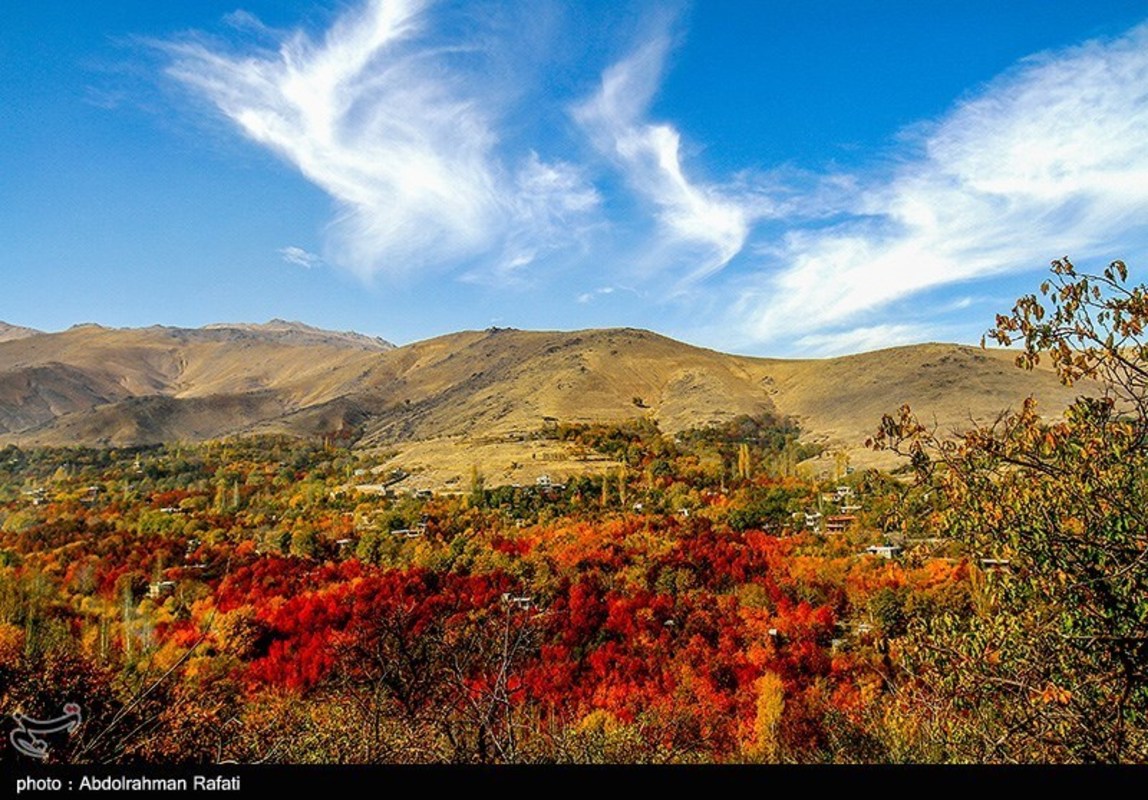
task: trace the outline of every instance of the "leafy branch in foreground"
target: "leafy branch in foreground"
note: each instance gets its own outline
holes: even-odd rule
[[[934,759],[998,762],[1032,761],[1139,762],[1148,757],[1148,531],[1144,510],[1148,497],[1148,287],[1127,285],[1128,269],[1118,260],[1097,275],[1079,273],[1067,259],[1060,259],[1039,294],[1020,298],[1010,315],[1000,315],[986,337],[1003,345],[1022,344],[1017,364],[1031,370],[1046,356],[1064,384],[1095,381],[1096,396],[1080,396],[1057,422],[1044,420],[1031,397],[1017,411],[951,439],[924,427],[907,407],[884,419],[871,445],[910,457],[919,483],[935,493],[938,509],[920,523],[932,533],[962,541],[973,560],[975,599],[971,612],[915,621],[910,630],[896,704],[917,738],[915,751]]]

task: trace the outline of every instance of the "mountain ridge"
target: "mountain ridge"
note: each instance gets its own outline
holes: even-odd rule
[[[500,328],[452,333],[398,347],[360,334],[333,334],[298,323],[274,320],[261,324],[223,323],[196,329],[165,327],[118,329],[87,326],[0,342],[0,444],[118,446],[265,433],[299,436],[341,436],[361,447],[384,448],[431,440],[491,441],[521,438],[551,421],[612,422],[647,416],[670,432],[727,420],[738,415],[772,413],[794,418],[803,428],[803,438],[865,457],[861,444],[885,414],[905,403],[942,426],[963,426],[970,417],[988,419],[1034,393],[1046,414],[1056,415],[1081,391],[1062,386],[1047,366],[1028,372],[1014,368],[1014,352],[940,343],[906,346],[829,359],[774,359],[726,354],[632,327],[539,332]]]
[[[265,323],[213,323],[202,326],[198,330],[225,330],[238,331],[263,335],[277,336],[286,341],[294,341],[300,344],[327,342],[341,342],[366,349],[387,350],[395,348],[394,344],[379,337],[370,336],[353,331],[335,331],[316,327],[300,322],[274,318]]]
[[[0,342],[16,340],[38,335],[43,332],[36,329],[15,325],[0,320]]]

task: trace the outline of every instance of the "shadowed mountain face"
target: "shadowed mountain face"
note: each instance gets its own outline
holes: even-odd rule
[[[265,325],[216,325],[194,330],[173,328],[109,329],[86,324],[63,332],[0,341],[0,443],[125,445],[215,438],[229,434],[278,433],[307,436],[342,434],[367,447],[453,436],[484,438],[538,430],[548,418],[564,421],[617,421],[648,415],[670,432],[747,414],[773,412],[795,417],[810,440],[854,450],[875,428],[881,416],[907,402],[924,418],[952,428],[967,426],[970,417],[989,419],[1029,394],[1037,395],[1046,414],[1057,414],[1079,391],[1062,387],[1049,370],[1022,371],[1012,366],[1012,353],[954,345],[928,344],[824,360],[778,360],[733,356],[691,346],[646,331],[619,329],[555,332],[499,330],[453,334],[397,348],[381,340],[350,333],[330,333],[296,323],[273,322]]]

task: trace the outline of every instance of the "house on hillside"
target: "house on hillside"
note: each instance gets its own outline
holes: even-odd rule
[[[872,545],[866,548],[865,553],[887,559],[892,559],[902,553],[903,548],[897,545]]]
[[[856,516],[849,514],[837,515],[829,516],[826,520],[826,533],[842,533],[850,529],[856,522]]]
[[[391,534],[398,537],[413,538],[417,538],[425,535],[427,527],[425,523],[421,523],[412,528],[408,528],[392,529]]]

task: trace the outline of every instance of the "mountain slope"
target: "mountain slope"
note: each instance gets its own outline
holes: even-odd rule
[[[0,342],[16,340],[26,338],[40,334],[42,332],[35,329],[12,325],[6,322],[0,321]]]
[[[824,360],[776,360],[729,355],[687,345],[647,331],[627,329],[539,332],[494,329],[456,333],[397,348],[356,334],[333,334],[296,323],[271,322],[266,325],[219,325],[193,330],[161,327],[119,330],[87,325],[0,343],[0,442],[31,444],[89,443],[119,445],[213,438],[234,433],[353,434],[360,446],[383,446],[450,437],[494,441],[537,430],[547,421],[616,421],[648,415],[670,432],[741,415],[775,412],[797,418],[807,439],[853,451],[864,463],[873,459],[859,448],[884,414],[905,403],[943,428],[966,426],[970,417],[988,419],[1031,393],[1038,397],[1046,414],[1057,414],[1082,390],[1063,387],[1046,367],[1027,372],[1014,368],[1010,352],[942,344],[920,345]]]
[[[313,339],[308,344],[288,343],[262,333],[230,329],[198,329],[154,328],[121,330],[84,325],[59,333],[0,343],[0,435],[9,441],[50,444],[91,443],[125,445],[177,439],[200,439],[238,432],[299,407],[334,399],[366,368],[379,350]],[[273,405],[255,404],[262,411],[236,415],[227,402],[220,405],[216,421],[179,424],[181,401],[266,395],[274,398]],[[138,416],[140,398],[175,400],[129,423]]]
[[[1029,372],[1016,368],[1014,351],[931,343],[824,360],[772,361],[770,366],[775,402],[798,420],[812,437],[827,443],[859,443],[874,432],[882,414],[893,412],[907,402],[924,422],[936,424],[942,432],[966,430],[972,420],[991,422],[1002,410],[1018,408],[1022,400],[1031,393],[1039,400],[1041,413],[1055,417],[1079,395],[1097,390],[1086,381],[1073,388],[1062,385],[1046,363]]]
[[[328,331],[299,322],[274,319],[266,323],[216,323],[203,326],[202,330],[212,330],[231,331],[285,344],[346,346],[355,349],[382,351],[394,349],[395,345],[380,338],[367,336],[353,331],[341,332]]]
[[[753,414],[774,410],[758,376],[740,359],[683,344],[649,332],[625,329],[564,333],[499,330],[455,334],[411,345],[392,354],[402,358],[382,359],[367,381],[370,395],[385,401],[368,426],[365,443],[371,444],[448,435],[500,435],[537,430],[547,418],[576,422],[609,421],[651,415],[667,430],[683,429],[740,414]]]

